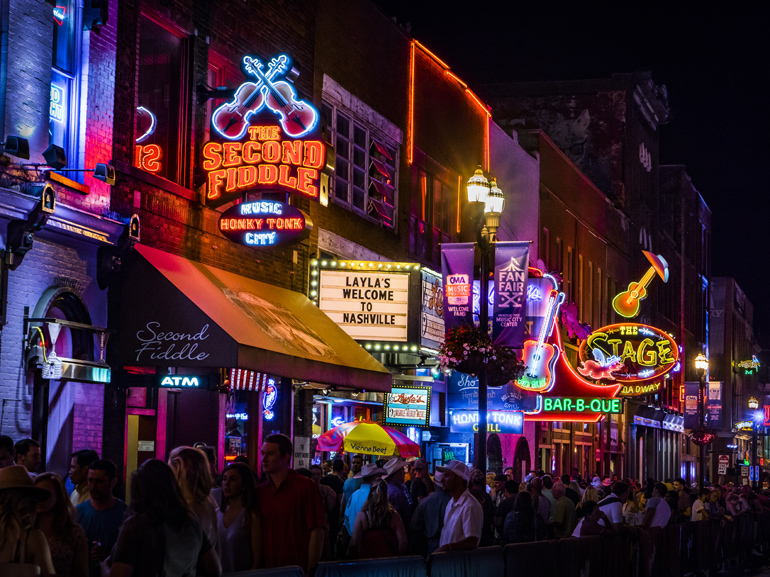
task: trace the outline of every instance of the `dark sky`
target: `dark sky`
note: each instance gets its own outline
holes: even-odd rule
[[[770,304],[762,301],[770,296],[770,203],[767,199],[770,179],[770,38],[770,8],[748,9],[742,2],[728,5],[743,12],[725,12],[726,4],[715,4],[720,9],[704,12],[706,3],[634,3],[633,8],[621,3],[574,2],[569,5],[538,1],[478,2],[451,3],[432,0],[378,0],[382,11],[411,26],[411,34],[445,61],[471,87],[488,82],[562,80],[609,77],[612,73],[651,69],[655,83],[667,85],[672,121],[661,129],[661,164],[683,164],[713,213],[713,276],[734,276],[755,307],[755,331],[770,341]]]

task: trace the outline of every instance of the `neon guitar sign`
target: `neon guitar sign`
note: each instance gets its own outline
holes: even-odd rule
[[[545,342],[551,334],[558,311],[565,298],[564,294],[552,289],[550,293],[547,311],[537,341],[528,340],[524,344],[522,356],[526,369],[523,375],[516,381],[516,385],[523,389],[540,392],[548,391],[554,382],[553,370],[560,351],[556,345]]]
[[[258,82],[246,82],[237,89],[233,101],[223,104],[215,110],[212,116],[212,124],[218,134],[229,140],[239,140],[246,134],[252,118],[266,108],[278,116],[283,131],[289,138],[300,138],[308,134],[316,128],[319,117],[318,111],[311,104],[297,98],[297,94],[293,87],[285,80],[275,79],[291,68],[291,59],[286,55],[282,54],[270,60],[267,73],[263,72],[263,63],[257,58],[246,55],[243,59],[243,67],[246,72],[256,78]]]
[[[639,302],[647,297],[647,288],[654,278],[656,274],[666,283],[669,277],[669,271],[667,261],[660,255],[655,255],[647,251],[642,251],[645,256],[652,265],[639,281],[630,283],[627,291],[618,294],[613,300],[613,307],[618,314],[627,318],[634,318],[639,312],[640,306]]]

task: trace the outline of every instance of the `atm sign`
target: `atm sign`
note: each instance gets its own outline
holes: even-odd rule
[[[204,389],[208,387],[208,377],[183,375],[163,375],[158,377],[158,386],[162,388]]]

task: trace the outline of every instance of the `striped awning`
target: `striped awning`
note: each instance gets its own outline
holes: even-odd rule
[[[242,369],[238,369],[232,368],[229,377],[231,390],[239,390],[246,391],[261,392],[265,390],[270,375],[263,373]]]

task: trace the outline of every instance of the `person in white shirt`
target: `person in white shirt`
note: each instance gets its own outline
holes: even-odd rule
[[[662,528],[667,526],[671,516],[671,509],[665,500],[665,496],[668,490],[665,484],[657,482],[654,486],[651,498],[647,500],[645,512],[641,526],[645,529],[658,527]]]
[[[708,499],[711,491],[707,488],[701,488],[698,499],[692,504],[691,519],[689,519],[693,522],[708,519],[708,515],[705,509],[705,503]]]
[[[620,530],[624,524],[623,510],[623,506],[628,499],[629,485],[622,481],[616,481],[612,487],[612,492],[598,503],[601,510],[610,520],[616,530]]]
[[[445,474],[444,481],[444,489],[451,495],[451,499],[447,505],[439,545],[437,552],[446,551],[475,549],[478,545],[482,532],[484,514],[481,505],[468,490],[468,483],[470,479],[470,469],[466,464],[456,460],[450,460],[445,467],[437,466],[436,470]]]
[[[73,506],[78,506],[91,498],[87,480],[89,467],[91,463],[97,461],[99,457],[95,450],[86,449],[75,452],[71,456],[71,462],[69,472],[70,479],[75,486],[70,496]]]

